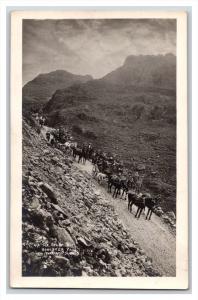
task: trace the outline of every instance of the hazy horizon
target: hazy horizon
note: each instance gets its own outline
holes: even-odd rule
[[[64,70],[71,73],[79,75],[90,75],[96,79],[100,78],[119,67],[123,64],[127,56],[134,55],[164,55],[168,53],[176,54],[176,20],[172,19],[113,19],[105,20],[23,20],[23,84],[33,79],[39,74],[52,72],[58,70]]]

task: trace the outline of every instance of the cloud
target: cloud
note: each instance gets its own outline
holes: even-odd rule
[[[63,69],[76,74],[89,74],[96,78],[101,77],[121,65],[129,54],[164,54],[168,52],[176,53],[176,21],[168,19],[100,19],[96,20],[23,20],[23,82],[25,83],[32,79],[40,73],[45,73],[59,69]]]

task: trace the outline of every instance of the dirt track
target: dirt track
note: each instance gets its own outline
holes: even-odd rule
[[[109,201],[114,207],[119,217],[123,224],[129,231],[133,237],[139,244],[146,253],[153,261],[153,266],[155,266],[163,276],[176,276],[176,242],[175,237],[170,231],[167,225],[163,223],[159,217],[153,214],[150,221],[146,220],[144,215],[141,216],[140,219],[135,219],[134,214],[137,208],[133,208],[133,214],[130,214],[127,208],[127,201],[119,198],[115,199],[108,193],[106,188],[101,186],[93,178],[98,189]],[[85,165],[76,163],[74,163],[81,171],[86,172],[91,176],[93,165],[88,160]],[[45,136],[46,131],[50,128],[44,126],[41,132]]]
[[[114,200],[111,195],[107,191],[107,189],[103,187],[96,183],[98,189],[113,205],[119,217],[123,224],[130,232],[133,237],[145,251],[148,256],[153,259],[153,264],[160,272],[164,276],[175,276],[176,272],[176,244],[175,237],[170,231],[167,225],[163,223],[159,217],[153,214],[150,221],[146,220],[144,215],[141,216],[140,219],[135,219],[134,214],[137,208],[133,208],[133,214],[129,214],[127,207],[127,201],[119,198]],[[85,165],[76,163],[75,164],[78,168],[87,173],[91,175],[92,171],[92,164],[88,161]]]

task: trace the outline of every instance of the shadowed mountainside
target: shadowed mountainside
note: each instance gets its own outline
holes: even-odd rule
[[[52,95],[56,90],[65,88],[75,83],[85,82],[92,79],[93,78],[89,75],[82,76],[80,75],[76,75],[63,70],[58,70],[45,74],[41,74],[39,75],[31,81],[26,84],[23,88],[23,105],[25,108],[29,108],[33,106],[38,106],[38,107],[44,103],[46,103]]]
[[[106,75],[103,79],[106,82],[114,84],[132,85],[141,86],[158,87],[171,89],[175,89],[176,77],[176,57],[172,54],[168,54],[164,55],[156,55],[158,56],[151,55],[147,55],[143,56],[143,55],[138,56],[132,55],[127,57],[124,63],[121,67]]]

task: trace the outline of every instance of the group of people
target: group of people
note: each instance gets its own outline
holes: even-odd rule
[[[135,217],[139,219],[142,212],[146,207],[148,208],[146,216],[146,219],[150,220],[155,207],[157,203],[157,199],[155,199],[148,193],[141,193],[143,177],[143,174],[139,174],[137,170],[131,171],[130,172],[126,169],[124,167],[123,163],[118,161],[110,155],[108,155],[100,150],[98,151],[93,148],[91,144],[89,144],[74,148],[73,154],[75,152],[74,159],[78,154],[78,162],[85,163],[87,159],[91,161],[93,165],[92,176],[97,179],[100,184],[103,182],[107,182],[108,188],[108,192],[111,193],[113,192],[113,197],[115,198],[119,197],[126,199],[128,195],[128,209],[131,213],[133,205],[137,205],[137,209]],[[76,149],[79,149],[77,154]]]
[[[92,157],[93,169],[93,176],[97,178],[98,182],[101,183],[107,180],[108,188],[109,193],[113,192],[113,197],[116,198],[119,196],[124,199],[128,198],[128,209],[131,213],[133,205],[137,205],[137,209],[135,217],[139,219],[143,211],[147,207],[146,219],[150,220],[155,207],[156,207],[159,199],[153,197],[148,193],[141,193],[144,174],[139,174],[137,170],[129,171],[123,167],[123,163],[116,160],[111,156],[109,157],[103,154],[101,155],[96,152]]]
[[[133,190],[138,193],[140,192],[142,185],[144,174],[140,174],[137,170],[130,171],[125,168],[123,163],[110,154],[105,153],[100,150],[94,149],[90,142],[88,145],[84,145],[80,147],[77,143],[73,150],[73,156],[75,160],[77,158],[78,162],[86,163],[86,160],[90,160],[93,164],[93,168],[92,173],[93,177],[97,179],[99,183],[106,182],[107,180],[108,186],[108,191],[110,194],[113,190],[113,197],[117,198],[119,195],[126,198],[129,190]]]
[[[81,147],[78,143],[71,143],[72,154],[74,159],[76,159],[77,158],[79,163],[81,162],[85,164],[87,160],[91,160],[92,159],[93,151],[94,151],[92,146],[90,142],[87,146],[87,144],[83,144]]]
[[[38,113],[33,113],[33,116],[41,128],[46,122],[46,118],[42,115],[37,112]]]
[[[49,127],[46,133],[46,139],[51,146],[56,147],[72,155],[74,159],[81,163],[85,164],[87,160],[91,161],[93,165],[93,176],[97,176],[97,174],[101,174],[99,176],[100,181],[107,180],[108,182],[108,191],[111,192],[113,186],[114,188],[113,197],[117,197],[120,193],[123,196],[127,194],[128,190],[132,189],[138,192],[140,191],[144,174],[139,174],[137,170],[129,171],[124,166],[123,161],[119,160],[116,156],[105,152],[99,149],[94,148],[91,143],[85,144],[80,144],[74,141],[72,136],[69,132],[62,128],[53,129]],[[43,116],[36,115],[36,118],[41,127],[44,126],[46,120]]]
[[[123,162],[118,160],[115,156],[110,154],[94,148],[91,143],[85,144],[80,145],[79,143],[73,141],[73,138],[70,133],[62,128],[56,129],[50,128],[46,133],[46,139],[51,146],[59,148],[63,151],[67,151],[69,150],[74,159],[81,163],[85,164],[87,160],[91,161],[93,165],[93,176],[98,178],[99,183],[106,181],[108,186],[108,191],[109,193],[113,192],[113,197],[117,198],[118,196],[126,198],[128,194],[129,205],[128,207],[131,211],[132,204],[136,203],[139,209],[135,216],[139,217],[145,202],[144,196],[140,193],[142,185],[144,174],[140,174],[136,169],[130,171],[125,168]],[[46,119],[41,115],[37,114],[34,116],[40,127],[44,126],[46,123]],[[155,203],[149,200],[147,194],[147,203]]]

